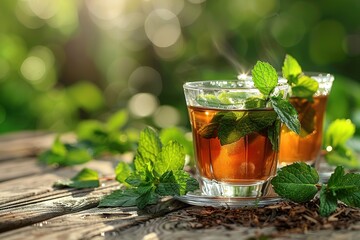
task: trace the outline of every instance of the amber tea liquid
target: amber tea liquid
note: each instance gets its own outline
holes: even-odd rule
[[[219,112],[229,111],[231,110],[207,109],[209,108],[188,106],[191,124],[193,129],[193,138],[197,163],[197,170],[203,181],[215,181],[231,185],[241,184],[242,185],[255,185],[267,181],[270,177],[275,175],[277,164],[277,152],[273,150],[272,145],[267,135],[267,127],[260,132],[254,132],[243,137],[239,140],[233,143],[221,146],[220,142],[218,138],[203,138],[199,133],[199,129],[210,122],[215,115]],[[272,109],[266,110],[234,110],[239,112],[244,111],[255,111],[262,112],[273,111]]]
[[[295,133],[290,131],[284,124],[281,129],[279,160],[279,166],[283,166],[297,162],[305,162],[309,164],[314,164],[319,157],[321,151],[322,141],[323,123],[327,100],[328,96],[316,96],[313,103],[310,103],[305,99],[295,97],[291,97],[290,100],[291,104],[296,108],[300,121],[304,117],[304,113],[307,107],[312,107],[315,112],[314,120],[314,130],[309,134],[303,137],[300,136]]]

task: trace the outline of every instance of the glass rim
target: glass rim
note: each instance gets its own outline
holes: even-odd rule
[[[243,79],[215,79],[211,80],[211,79],[207,80],[191,81],[186,82],[183,84],[183,88],[189,90],[257,90],[258,92],[258,88],[255,87],[255,85],[247,85],[243,86],[235,85],[231,87],[222,87],[215,84],[218,83],[225,82],[237,84],[238,83],[253,83],[252,76],[247,76],[247,78]],[[275,87],[282,87],[287,88],[288,86],[287,81],[286,79],[282,77],[278,77],[278,83]],[[210,85],[211,83],[212,81],[215,85]]]
[[[313,78],[320,83],[331,82],[333,82],[335,78],[334,75],[328,72],[309,71],[308,71],[304,71],[303,74],[312,78]],[[278,71],[277,74],[280,76],[282,76],[282,72]]]
[[[305,71],[304,74],[312,78],[313,78],[320,83],[331,82],[335,81],[334,80],[334,75],[326,72],[309,72]]]

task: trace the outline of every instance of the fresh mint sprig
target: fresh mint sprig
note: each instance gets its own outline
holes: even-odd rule
[[[141,209],[150,204],[156,203],[161,196],[169,196],[182,195],[199,188],[198,182],[188,173],[183,170],[185,162],[185,155],[183,147],[178,143],[172,140],[163,146],[157,132],[153,129],[147,126],[140,134],[139,142],[134,162],[134,166],[132,167],[123,163],[119,164],[116,169],[116,179],[121,183],[125,184],[126,188],[123,190],[118,190],[109,195],[104,197],[100,202],[99,207],[130,206],[136,206]]]
[[[318,82],[314,79],[304,74],[301,67],[296,59],[290,55],[287,54],[285,57],[282,69],[283,76],[291,87],[292,96],[301,99],[293,103],[296,110],[299,114],[299,119],[301,126],[300,136],[304,137],[311,133],[315,130],[314,124],[315,120],[315,110],[312,105],[313,101],[313,96],[317,91],[319,87]]]
[[[301,162],[286,166],[280,169],[277,175],[271,181],[274,191],[280,196],[289,200],[300,203],[310,201],[319,193],[319,197],[320,201],[319,210],[320,215],[325,217],[328,216],[336,210],[339,200],[349,206],[356,207],[360,207],[360,174],[350,173],[345,174],[344,168],[339,165],[329,179],[328,184],[318,184],[319,176],[317,172],[313,167]]]
[[[317,81],[308,76],[307,76],[302,72],[302,68],[301,67],[295,58],[288,54],[285,57],[282,70],[283,73],[283,77],[288,80],[288,84],[291,86],[292,90],[292,95],[295,97],[305,98],[309,100],[312,100],[313,95],[315,94],[318,89],[319,85]]]
[[[250,133],[263,131],[264,129],[268,129],[268,136],[273,146],[274,150],[278,151],[278,136],[276,128],[280,125],[277,120],[278,116],[280,121],[286,124],[288,128],[297,133],[300,133],[300,123],[297,116],[297,112],[291,104],[280,96],[274,94],[274,90],[278,84],[278,76],[275,70],[269,63],[258,61],[252,71],[253,80],[255,87],[259,90],[262,95],[258,97],[247,98],[244,105],[249,108],[265,108],[270,103],[271,103],[275,111],[247,111],[243,112],[229,111],[222,111],[216,114],[210,122],[210,123],[201,127],[198,131],[201,136],[208,139],[218,137],[221,145],[230,144],[237,141],[241,138]],[[217,97],[211,95],[206,97],[201,98],[200,104],[206,101],[216,105],[219,104],[226,104],[226,102],[220,95]],[[244,98],[244,96],[239,96],[240,100]],[[231,99],[236,99],[234,95]]]
[[[327,129],[325,133],[324,139],[324,143],[326,151],[325,158],[328,164],[336,166],[341,165],[349,169],[360,169],[360,162],[357,158],[356,154],[351,148],[347,146],[347,141],[352,138],[355,133],[356,126],[352,123],[350,119],[337,119],[330,124]]]

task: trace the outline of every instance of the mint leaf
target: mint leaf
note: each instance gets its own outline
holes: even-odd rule
[[[140,209],[144,209],[147,205],[154,204],[158,201],[158,196],[155,192],[154,190],[154,186],[150,185],[146,185],[148,186],[141,186],[137,188],[137,191],[141,193],[141,195],[136,200],[136,206]]]
[[[355,126],[350,120],[342,119],[338,119],[330,124],[325,134],[325,145],[328,152],[326,153],[325,158],[328,163],[335,166],[340,165],[350,169],[360,169],[360,162],[357,157],[353,150],[346,145],[347,141],[354,135],[355,131]]]
[[[162,144],[159,138],[157,133],[154,129],[150,127],[146,127],[140,134],[138,147],[134,162],[135,167],[136,171],[145,171],[153,168],[154,163],[157,156],[161,150],[162,146]]]
[[[108,131],[115,131],[120,129],[127,123],[128,119],[128,112],[125,110],[120,110],[114,114],[108,119],[106,123],[106,127]]]
[[[342,201],[349,206],[360,207],[360,174],[350,173],[345,174],[344,168],[339,165],[329,179],[327,188],[329,192],[332,192],[338,199]]]
[[[176,171],[174,171],[173,174],[179,187],[179,195],[183,195],[187,193],[187,192],[191,192],[196,190],[199,189],[199,184],[197,180],[192,177],[191,176],[190,174],[184,171],[180,170]]]
[[[338,202],[337,198],[332,193],[327,191],[326,185],[324,185],[321,187],[320,196],[320,201],[319,212],[321,216],[326,217],[328,216],[336,210]]]
[[[193,160],[194,152],[192,139],[186,135],[187,131],[187,130],[177,127],[169,127],[171,128],[166,128],[162,129],[159,135],[162,143],[164,145],[171,141],[175,141],[177,142],[184,147],[185,153],[185,154],[190,156],[192,161],[190,164],[194,164]]]
[[[178,143],[173,141],[170,141],[170,142],[166,144],[158,155],[156,159],[156,163],[154,167],[154,171],[160,176],[166,172],[169,171],[174,170],[182,170],[184,166],[185,162],[185,155],[183,147]]]
[[[340,145],[340,146],[344,146],[349,139],[354,136],[355,130],[355,125],[348,119],[337,119],[330,124],[325,134],[325,144],[326,146],[330,146],[334,148]]]
[[[280,169],[275,177],[271,181],[272,186],[273,184],[274,191],[282,197],[286,198],[295,202],[305,202],[313,199],[318,191],[316,185],[319,180],[319,176],[316,170],[310,166],[302,162],[300,163],[295,163],[284,167]]]
[[[160,182],[157,187],[156,190],[157,193],[161,196],[170,196],[179,195],[180,193],[180,187],[176,180],[174,175],[172,171],[166,171],[160,178]]]
[[[256,88],[258,88],[261,93],[266,96],[269,96],[270,94],[274,89],[277,85],[278,81],[278,76],[275,69],[268,63],[264,62],[258,61],[254,67],[252,71],[253,80]]]
[[[278,115],[281,121],[286,124],[287,127],[294,132],[298,134],[300,133],[300,124],[296,110],[289,102],[279,97],[271,97],[270,99],[272,104],[275,111]]]
[[[196,101],[199,105],[203,106],[212,107],[216,107],[221,105],[222,104],[221,100],[218,99],[215,95],[209,94],[205,94],[203,95],[198,95]]]
[[[237,141],[246,135],[255,131],[257,127],[253,124],[252,124],[248,115],[243,112],[228,112],[221,118],[218,130],[218,136],[221,145],[224,145],[233,143]]]
[[[86,168],[84,168],[75,176],[69,180],[60,180],[54,183],[53,187],[68,187],[80,189],[85,188],[92,188],[99,187],[99,179],[98,174],[96,171]]]
[[[125,206],[123,207],[130,206],[136,206],[136,200],[142,195],[138,193],[136,189],[132,188],[124,190],[116,190],[110,194],[101,199],[99,204],[98,207],[116,207]]]
[[[119,162],[115,169],[116,179],[118,182],[122,183],[126,183],[125,179],[126,180],[133,172],[133,170],[130,166],[130,165],[124,162]]]
[[[259,108],[266,108],[267,100],[260,98],[255,97],[251,97],[246,99],[245,104],[246,109]]]
[[[304,98],[306,98],[310,100],[312,100],[312,96],[317,92],[319,85],[317,81],[307,76],[305,76],[303,75],[298,78],[296,85],[295,84],[292,88],[292,96]]]
[[[289,84],[297,84],[298,77],[301,73],[302,75],[302,70],[299,64],[296,59],[292,57],[293,56],[287,54],[285,57],[282,69],[283,77],[287,79]]]
[[[312,102],[309,101],[305,99],[297,98],[292,98],[291,103],[295,108],[298,113],[298,118],[300,122],[301,127],[300,136],[304,137],[312,133],[315,129],[315,124],[314,119],[316,114],[315,110],[312,106]]]
[[[184,149],[179,143],[170,140],[163,146],[157,133],[154,129],[147,127],[140,133],[139,144],[135,158],[134,169],[121,161],[116,168],[116,177],[119,182],[124,183],[127,189],[121,191],[117,191],[101,200],[100,206],[136,206],[140,209],[157,202],[159,197],[166,196],[182,195],[187,193],[188,191],[197,189],[199,187],[197,181],[184,171],[185,157]]]
[[[39,161],[48,165],[69,166],[85,163],[93,159],[92,153],[90,149],[87,144],[81,142],[73,144],[62,143],[58,136],[54,141],[51,149],[47,150],[40,154]]]
[[[277,152],[278,152],[279,148],[279,144],[280,130],[281,122],[278,120],[276,120],[271,127],[268,128],[268,137],[272,145],[272,149]]]

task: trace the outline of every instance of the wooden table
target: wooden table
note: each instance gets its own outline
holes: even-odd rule
[[[66,168],[56,168],[40,165],[37,160],[36,155],[51,145],[54,135],[42,132],[24,132],[0,136],[0,239],[123,239],[142,239],[146,240],[165,239],[255,239],[262,234],[269,235],[276,230],[270,227],[260,229],[234,225],[230,229],[221,225],[206,229],[193,227],[197,224],[193,217],[189,216],[186,211],[200,209],[203,207],[190,206],[174,199],[169,199],[140,211],[133,207],[101,208],[96,207],[101,197],[120,187],[116,181],[103,181],[101,187],[94,189],[56,189],[51,186],[56,180],[73,177],[85,165]],[[295,234],[276,237],[276,239],[359,239],[360,230],[346,231],[325,231],[309,232],[305,234]],[[105,176],[113,176],[115,162],[107,160],[94,160],[86,164],[90,168],[95,169]]]

